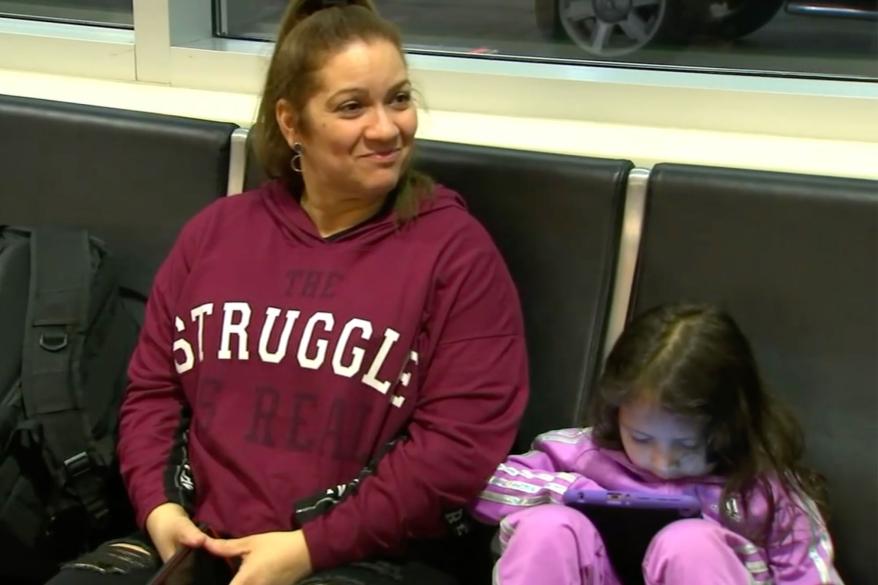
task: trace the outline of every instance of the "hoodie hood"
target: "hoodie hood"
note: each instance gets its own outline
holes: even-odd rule
[[[313,246],[336,245],[348,242],[367,243],[386,238],[401,229],[405,229],[405,224],[400,224],[395,210],[381,211],[377,215],[330,238],[325,238],[320,235],[314,223],[295,197],[280,180],[274,180],[264,184],[258,189],[263,192],[263,200],[268,212],[286,236],[299,243]],[[421,200],[418,213],[410,222],[420,221],[425,216],[452,210],[466,211],[466,204],[459,194],[437,183],[430,194]]]

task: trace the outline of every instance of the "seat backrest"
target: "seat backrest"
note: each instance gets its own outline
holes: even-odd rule
[[[878,558],[873,551],[878,525],[878,363],[878,183],[871,181],[676,165],[657,165],[650,176],[645,222],[632,303],[632,315],[660,303],[688,300],[714,302],[729,310],[752,342],[765,384],[795,409],[805,432],[808,462],[828,477],[831,499],[831,529],[835,540],[839,570],[849,585],[878,583]]]
[[[47,224],[85,227],[107,242],[110,249],[121,258],[127,280],[148,286],[155,270],[169,250],[182,224],[208,203],[226,193],[229,163],[229,140],[234,124],[0,95],[0,178],[0,224]]]
[[[519,291],[524,313],[531,373],[531,398],[522,424],[517,449],[524,449],[537,434],[554,428],[583,425],[585,390],[595,377],[601,357],[622,218],[626,177],[633,164],[620,160],[606,160],[427,141],[418,142],[416,167],[463,195],[471,211],[488,230],[503,255]]]

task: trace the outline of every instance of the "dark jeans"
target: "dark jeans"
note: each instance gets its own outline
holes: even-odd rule
[[[142,534],[109,542],[82,557],[64,565],[59,573],[45,585],[146,585],[161,565],[159,557],[147,539]],[[301,581],[296,585],[458,585],[455,579],[427,565],[415,562],[374,561],[357,563],[319,572]],[[229,578],[225,573],[223,561],[205,554],[198,557],[193,585],[227,585]],[[139,547],[143,551],[133,551],[120,545],[130,544]]]

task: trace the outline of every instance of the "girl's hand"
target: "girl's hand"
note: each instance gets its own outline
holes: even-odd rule
[[[241,565],[230,585],[293,585],[312,572],[310,555],[303,533],[299,530],[290,532],[274,532],[258,534],[242,538],[230,540],[207,538],[203,546],[209,553],[226,558],[241,558]]]
[[[146,529],[163,562],[166,562],[180,547],[201,548],[207,536],[195,525],[181,506],[174,503],[165,503],[155,508],[148,516],[146,522]]]

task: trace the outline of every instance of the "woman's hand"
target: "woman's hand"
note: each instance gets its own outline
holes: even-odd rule
[[[290,532],[274,532],[258,534],[242,538],[228,540],[207,538],[203,547],[213,555],[228,558],[240,558],[242,563],[230,585],[293,585],[312,572],[310,554],[303,533],[299,530]]]
[[[179,548],[184,546],[192,548],[198,548],[202,547],[207,537],[192,521],[181,505],[173,503],[165,503],[155,508],[148,516],[146,520],[146,529],[163,562],[167,561],[175,552]]]

